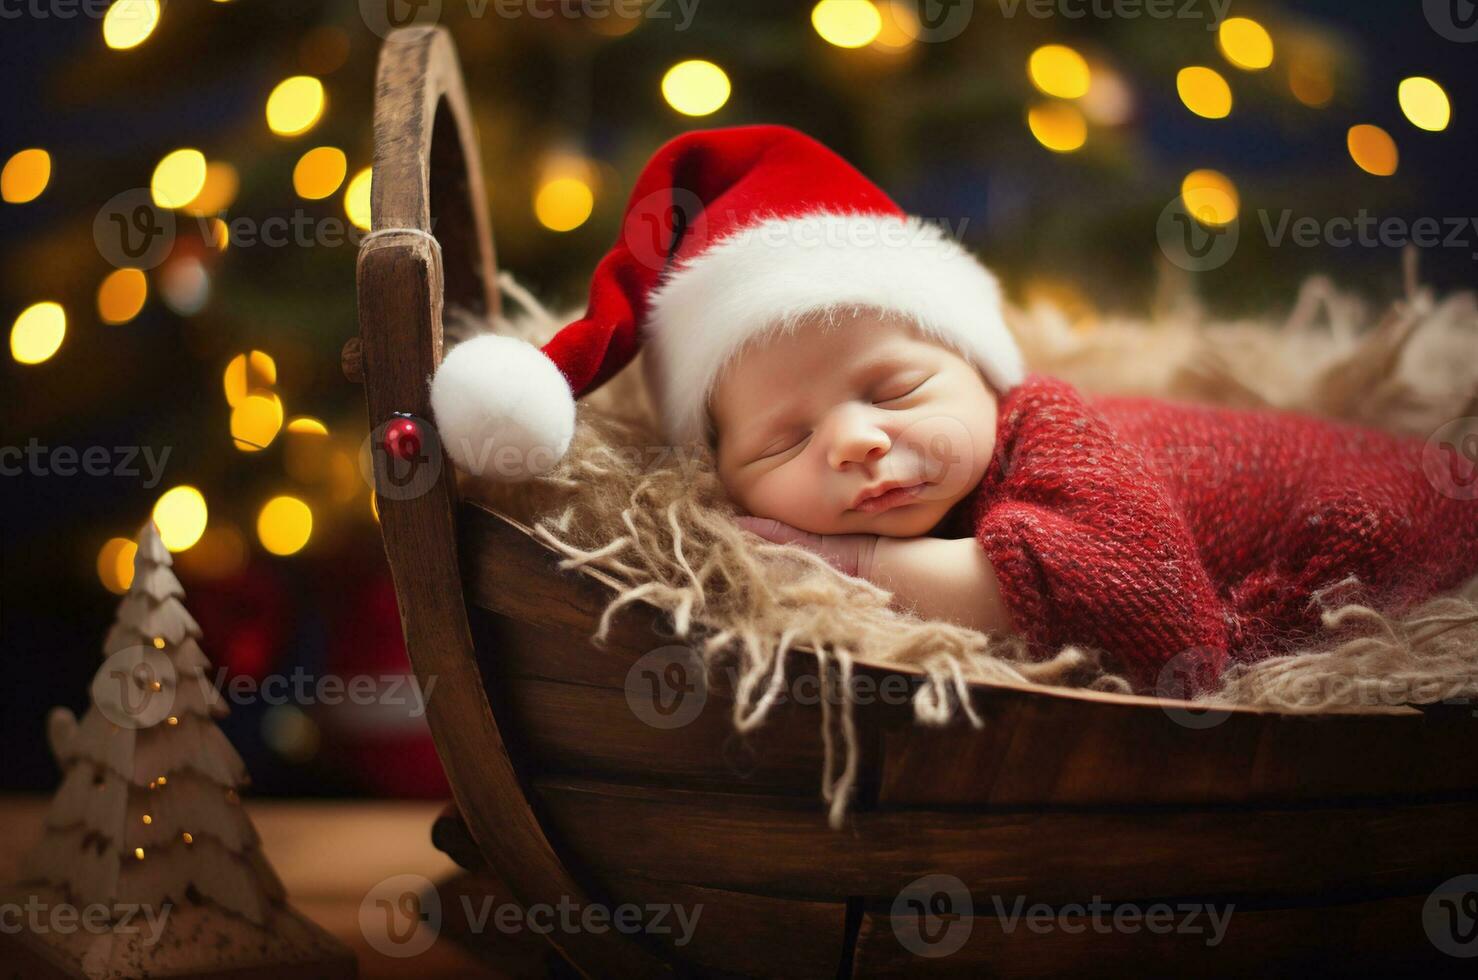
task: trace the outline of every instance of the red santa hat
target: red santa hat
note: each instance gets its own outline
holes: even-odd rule
[[[509,336],[483,335],[453,347],[431,381],[431,404],[441,441],[457,464],[468,471],[502,479],[521,479],[548,469],[567,452],[575,427],[575,400],[603,385],[645,348],[644,372],[666,438],[675,445],[708,444],[708,398],[723,367],[742,347],[773,332],[793,330],[809,314],[836,309],[871,310],[899,314],[976,365],[999,394],[1017,386],[1025,376],[1022,356],[1003,320],[999,287],[993,275],[938,226],[906,214],[880,189],[834,152],[795,129],[774,124],[691,131],[663,145],[642,171],[627,204],[621,237],[595,268],[586,315],[564,327],[540,349]]]

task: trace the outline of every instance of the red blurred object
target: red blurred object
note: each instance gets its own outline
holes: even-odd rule
[[[204,579],[180,573],[188,595],[187,606],[202,628],[201,647],[215,667],[225,669],[228,676],[245,675],[259,681],[275,668],[288,636],[296,627],[296,616],[280,573],[268,561],[251,561],[237,574],[218,579]]]
[[[400,418],[387,425],[383,438],[384,448],[393,456],[402,460],[410,461],[420,456],[423,440],[420,425],[416,420],[409,418]]]
[[[393,585],[387,569],[381,568],[343,590],[344,600],[334,615],[328,645],[328,672],[343,679],[346,685],[361,677],[373,677],[375,697],[327,707],[316,713],[323,736],[323,760],[350,774],[366,789],[379,795],[409,798],[446,798],[451,795],[425,716],[426,701],[435,694],[435,688],[423,693],[416,685],[404,644]]]

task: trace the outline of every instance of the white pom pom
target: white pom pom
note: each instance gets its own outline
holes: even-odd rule
[[[520,339],[484,333],[451,348],[431,381],[430,399],[437,431],[448,454],[459,467],[476,475],[512,483],[548,472],[564,455],[572,440],[575,424],[575,398],[565,377],[542,350]]]

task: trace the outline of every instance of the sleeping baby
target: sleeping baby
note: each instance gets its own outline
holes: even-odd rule
[[[539,349],[509,337],[483,336],[454,347],[432,381],[432,405],[443,444],[458,464],[477,473],[494,445],[551,463],[569,448],[576,399],[608,380],[642,350],[644,376],[673,445],[706,445],[744,526],[766,539],[809,547],[841,570],[889,589],[897,608],[988,632],[1018,634],[1042,657],[1069,643],[1096,649],[1142,693],[1161,693],[1169,670],[1179,694],[1211,688],[1229,662],[1267,657],[1307,637],[1321,625],[1315,592],[1340,584],[1368,603],[1392,612],[1478,575],[1478,501],[1444,493],[1425,476],[1422,441],[1295,413],[1205,406],[1136,396],[1086,396],[1062,380],[1027,371],[1003,319],[996,279],[939,228],[909,216],[845,161],[809,137],[783,126],[749,126],[686,133],[663,146],[644,169],[630,198],[622,236],[596,269],[588,312]]]

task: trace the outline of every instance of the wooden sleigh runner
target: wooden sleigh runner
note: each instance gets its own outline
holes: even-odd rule
[[[823,757],[818,704],[789,700],[747,741],[736,738],[726,710],[709,708],[683,727],[663,728],[645,721],[627,679],[637,659],[670,640],[657,610],[637,603],[618,616],[604,649],[588,640],[615,584],[595,570],[567,571],[526,525],[473,502],[459,502],[449,461],[421,494],[393,493],[376,452],[380,522],[412,665],[424,687],[436,678],[427,716],[455,798],[455,813],[436,828],[438,841],[467,867],[486,866],[525,905],[679,904],[703,910],[687,943],[674,931],[557,930],[546,936],[561,958],[584,976],[708,975],[790,976],[1118,974],[1137,967],[1228,975],[1301,966],[1438,974],[1462,971],[1463,917],[1445,912],[1439,885],[1478,869],[1478,722],[1472,705],[1394,706],[1381,713],[1302,715],[1232,708],[1213,718],[1184,702],[1065,689],[972,685],[969,693],[985,727],[919,728],[905,698],[856,704],[860,781],[844,830],[829,830],[818,787]],[[444,308],[491,316],[499,307],[492,243],[472,122],[452,43],[443,28],[411,28],[391,34],[382,51],[377,83],[372,235],[363,244],[358,264],[360,337],[345,347],[345,371],[364,384],[372,432],[403,412],[430,419],[427,380],[441,358]],[[1147,927],[1151,908],[1234,907],[1224,935]],[[1095,928],[1086,905],[1096,900],[1138,908],[1137,927]],[[1044,930],[1010,914],[1042,903],[1062,914]],[[800,649],[788,661],[789,678],[817,674],[816,657]],[[882,684],[899,670],[869,664],[861,651],[857,670]],[[966,891],[940,908],[952,880]]]

